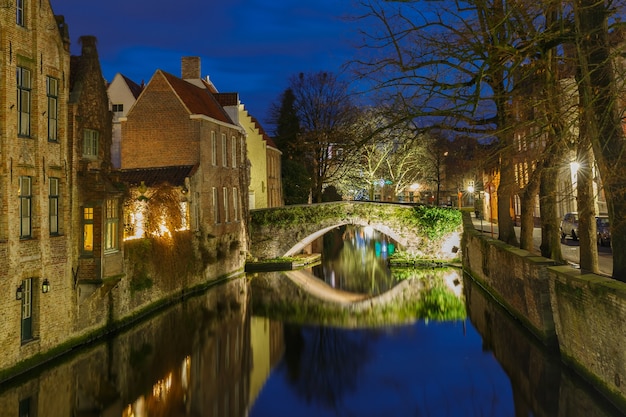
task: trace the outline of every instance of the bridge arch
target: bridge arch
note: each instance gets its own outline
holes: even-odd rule
[[[457,259],[460,246],[460,225],[458,231],[438,242],[434,242],[426,237],[425,232],[411,216],[416,211],[413,205],[366,202],[335,202],[326,203],[251,210],[250,233],[250,257],[257,259],[267,259],[298,254],[313,241],[334,228],[349,224],[372,227],[396,241],[402,249],[414,255],[446,260]]]

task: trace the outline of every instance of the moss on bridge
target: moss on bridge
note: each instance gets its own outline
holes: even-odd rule
[[[422,231],[423,235],[431,239],[439,239],[446,235],[459,229],[462,223],[462,216],[460,211],[454,209],[433,207],[383,203],[361,202],[335,202],[318,204],[287,206],[261,210],[252,210],[251,215],[251,227],[261,227],[273,225],[287,227],[305,223],[324,223],[330,220],[352,217],[366,218],[375,221],[382,221],[391,219],[400,223],[406,227],[413,228]]]

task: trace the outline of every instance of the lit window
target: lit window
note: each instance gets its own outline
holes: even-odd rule
[[[48,125],[48,140],[54,142],[58,141],[58,96],[59,92],[58,87],[58,79],[51,77],[47,77],[46,81],[47,85],[47,91],[48,107],[47,111]]]
[[[105,210],[106,214],[105,219],[106,223],[105,238],[105,251],[114,251],[118,249],[118,229],[119,225],[118,208],[117,199],[107,199],[106,202],[106,206]]]
[[[19,177],[19,195],[20,203],[19,207],[20,225],[20,238],[30,238],[32,229],[31,219],[32,203],[32,181],[31,177],[25,176]]]
[[[50,234],[55,235],[59,234],[59,179],[50,177],[49,180],[49,224]]]
[[[93,236],[94,214],[94,207],[83,207],[83,251],[91,253],[93,250],[94,234]]]
[[[95,130],[89,129],[85,129],[84,133],[83,144],[83,156],[90,158],[95,158],[98,156],[99,138],[99,132]]]
[[[18,123],[18,134],[21,136],[30,136],[30,124],[31,102],[31,71],[22,67],[17,67],[16,73],[17,81],[17,101]]]

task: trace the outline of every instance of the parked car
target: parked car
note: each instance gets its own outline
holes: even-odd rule
[[[596,217],[597,235],[597,241],[600,246],[609,246],[611,241],[610,225],[608,215],[600,215]]]
[[[567,236],[571,236],[572,240],[578,240],[578,216],[577,212],[570,212],[565,214],[561,222],[560,228],[561,234],[561,239],[564,240]]]

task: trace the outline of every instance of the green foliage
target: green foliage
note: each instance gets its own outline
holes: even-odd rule
[[[462,224],[462,215],[461,211],[453,209],[436,207],[416,206],[413,212],[413,215],[420,229],[423,230],[427,237],[434,240],[442,237],[459,229]]]
[[[466,310],[464,302],[459,298],[443,284],[437,284],[423,293],[420,298],[418,313],[419,317],[427,320],[448,321],[466,319]]]
[[[305,167],[302,163],[289,159],[285,159],[282,163],[282,173],[284,200],[286,205],[301,204],[306,204],[308,201],[311,185],[311,179]]]

